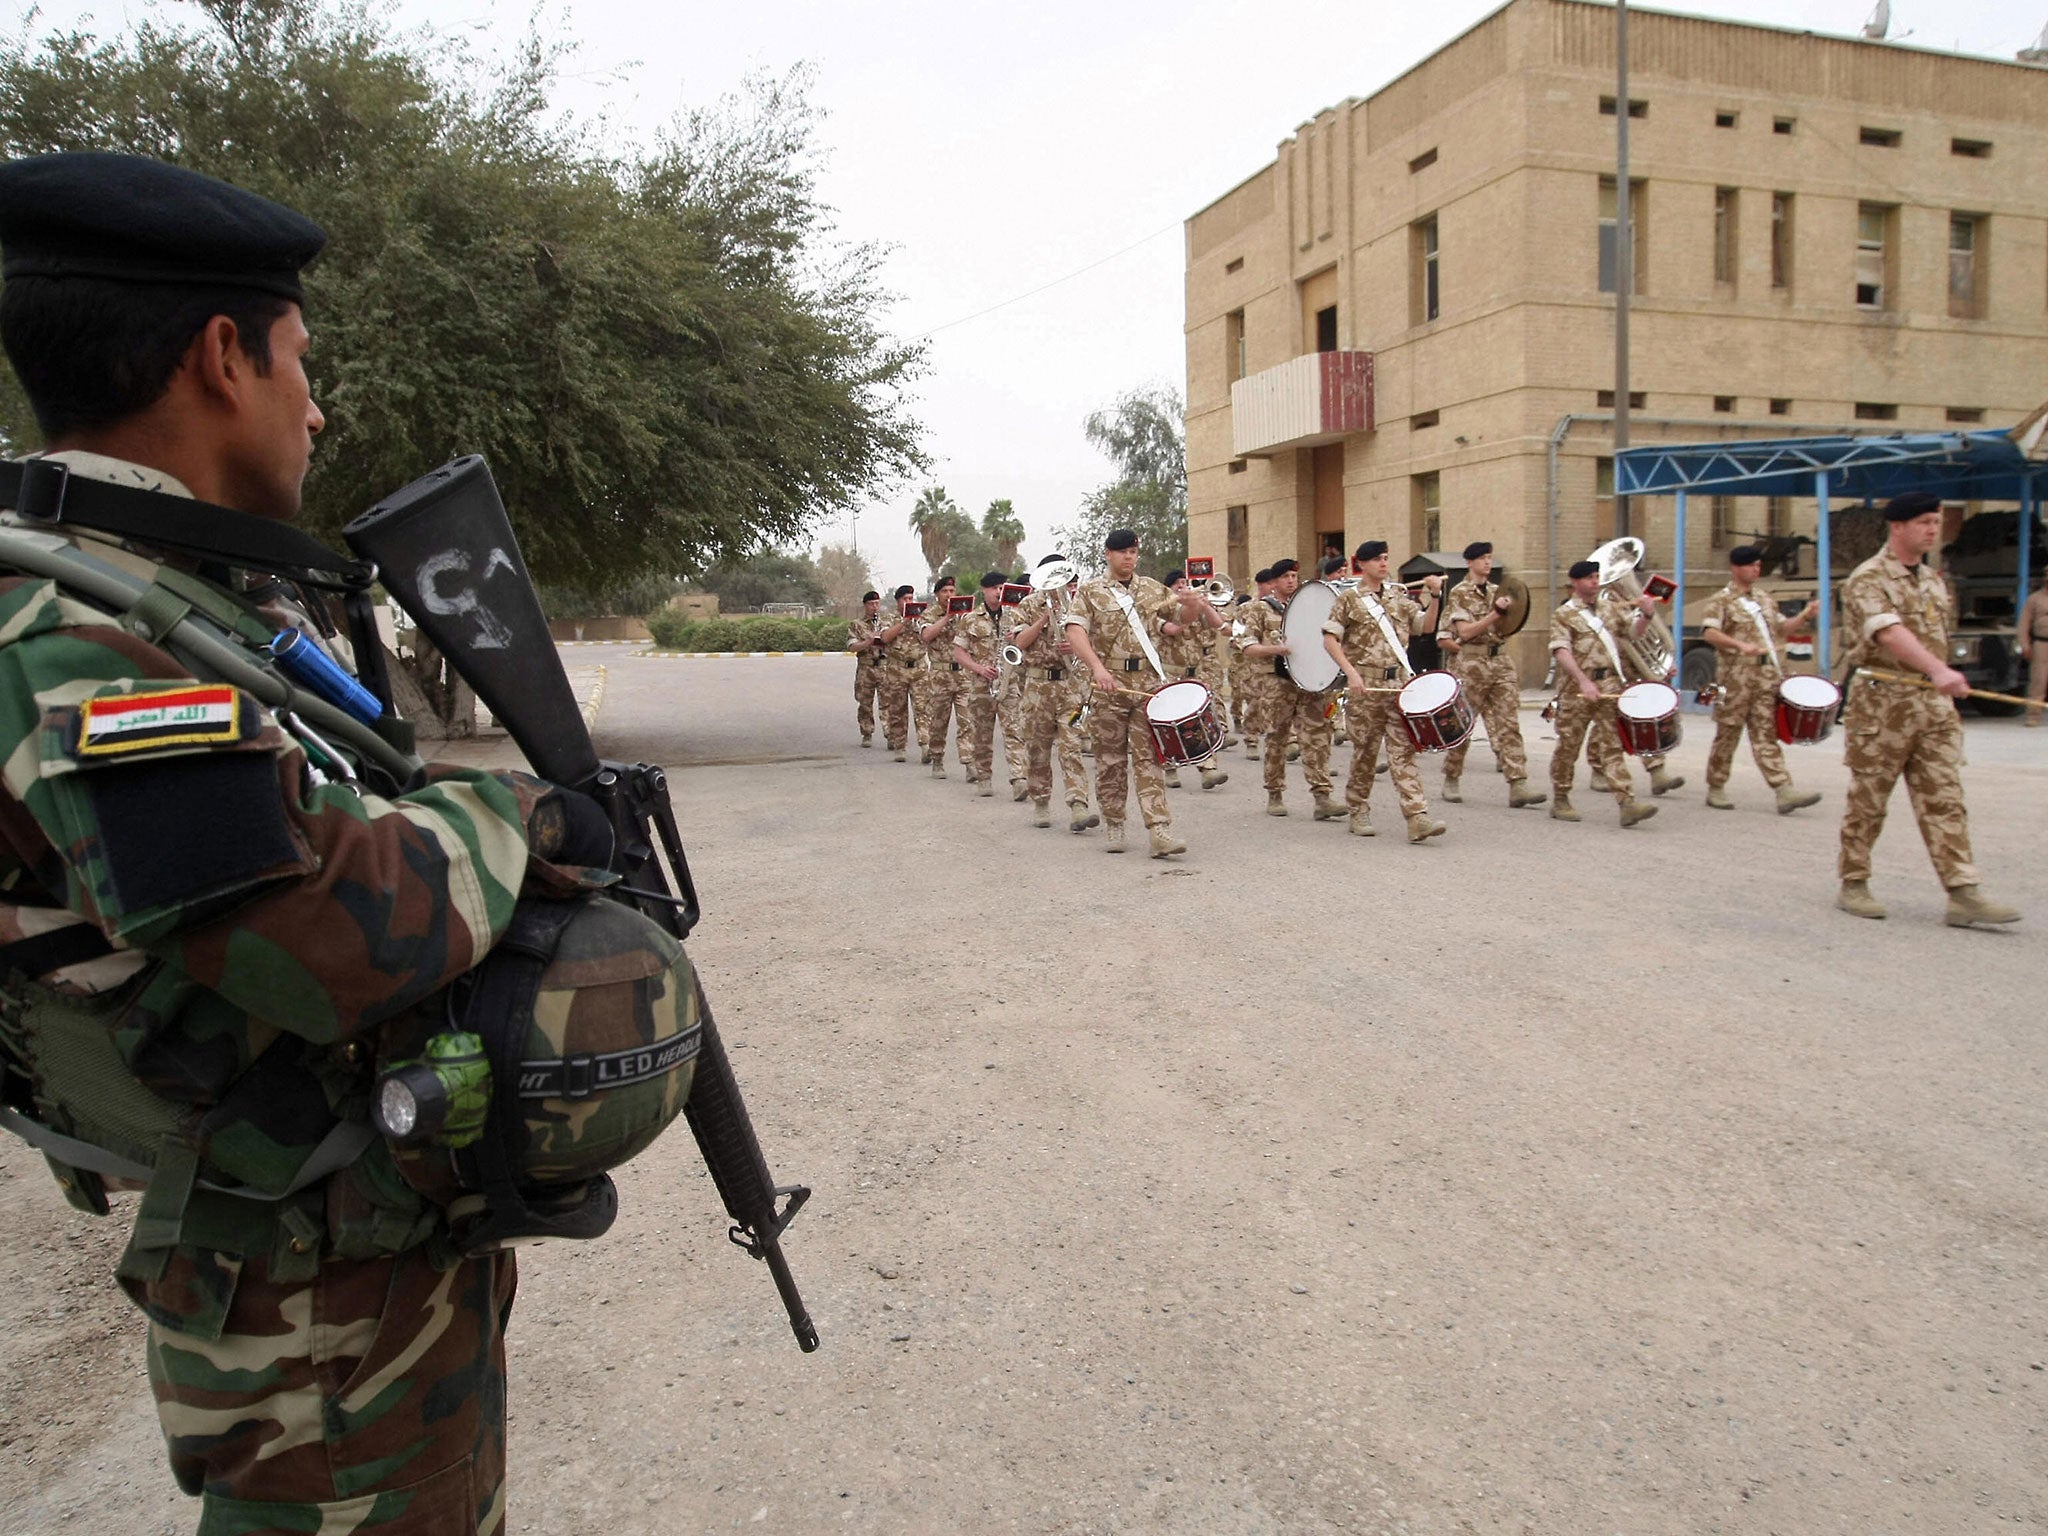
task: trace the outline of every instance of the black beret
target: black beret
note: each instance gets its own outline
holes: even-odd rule
[[[0,276],[81,277],[140,284],[170,284],[251,289],[302,302],[299,270],[323,249],[327,236],[318,224],[289,208],[216,179],[149,158],[101,152],[67,152],[19,159],[0,165]]]
[[[904,584],[895,589],[893,596],[896,600],[907,596],[915,596],[915,587],[909,584]]]
[[[986,589],[1005,585],[1009,580],[1007,573],[999,570],[991,570],[984,573],[980,580],[980,587]]]
[[[1763,558],[1763,551],[1756,546],[1745,544],[1731,549],[1729,553],[1729,562],[1732,567],[1760,563]]]
[[[1299,561],[1289,558],[1276,562],[1271,568],[1271,575],[1269,579],[1276,580],[1286,574],[1298,571],[1299,567]]]
[[[1118,551],[1135,548],[1140,544],[1136,531],[1126,528],[1120,528],[1111,531],[1105,539],[1104,546],[1105,551]]]
[[[873,590],[869,590],[863,594],[862,600],[863,602],[879,600],[879,593]]]
[[[1381,540],[1369,540],[1361,543],[1354,552],[1354,559],[1362,562],[1372,560],[1386,554],[1389,549],[1389,543]]]
[[[1581,560],[1572,564],[1568,571],[1568,578],[1575,580],[1590,576],[1598,575],[1601,570],[1599,563],[1592,560]]]
[[[1469,543],[1462,552],[1462,558],[1468,562],[1489,555],[1494,551],[1491,542],[1481,540]]]
[[[1065,558],[1062,554],[1056,553],[1051,553],[1042,557],[1038,564],[1041,567],[1052,562],[1062,560]]]
[[[957,579],[950,574],[937,578],[933,588],[934,594],[949,587],[957,588]]]
[[[1908,493],[1892,498],[1884,507],[1884,515],[1887,521],[1894,522],[1907,520],[1941,510],[1940,498],[1930,493]]]
[[[1181,567],[1175,567],[1162,573],[1159,579],[1163,585],[1171,587],[1178,581],[1187,579],[1185,569]]]
[[[1254,576],[1255,583],[1268,583],[1275,579],[1271,568],[1262,568]]]

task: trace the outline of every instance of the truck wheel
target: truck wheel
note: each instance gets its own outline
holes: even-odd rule
[[[1683,692],[1692,693],[1714,682],[1718,672],[1717,655],[1711,647],[1703,645],[1686,650],[1681,672],[1680,687]]]

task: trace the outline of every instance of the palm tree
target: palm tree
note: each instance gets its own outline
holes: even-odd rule
[[[909,516],[909,526],[919,537],[923,553],[928,565],[931,581],[935,582],[950,547],[949,517],[959,515],[959,509],[942,487],[932,486],[921,492]]]
[[[991,502],[981,521],[981,532],[994,544],[996,563],[1007,571],[1014,571],[1021,545],[1025,537],[1025,530],[1009,499],[1001,498]]]

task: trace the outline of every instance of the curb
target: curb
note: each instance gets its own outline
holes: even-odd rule
[[[593,730],[602,705],[608,669],[599,665],[595,683],[588,697],[582,702],[581,711],[587,731]]]

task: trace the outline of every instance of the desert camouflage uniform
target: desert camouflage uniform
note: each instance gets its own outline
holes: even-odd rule
[[[1107,576],[1083,583],[1067,619],[1067,628],[1081,627],[1120,691],[1113,693],[1095,692],[1090,710],[1096,759],[1096,798],[1105,824],[1119,825],[1126,819],[1127,773],[1135,774],[1140,814],[1147,828],[1161,828],[1171,824],[1163,773],[1146,726],[1142,699],[1164,684],[1147,659],[1113,591],[1125,591],[1156,650],[1159,622],[1179,612],[1179,603],[1160,582],[1140,575],[1122,586]]]
[[[1452,587],[1445,597],[1437,632],[1439,642],[1454,641],[1460,649],[1445,651],[1448,668],[1457,676],[1468,702],[1480,713],[1501,773],[1511,782],[1526,779],[1529,770],[1518,718],[1521,676],[1506,647],[1492,632],[1471,641],[1458,641],[1455,624],[1477,622],[1491,614],[1500,592],[1499,583],[1478,584],[1468,578]],[[1445,755],[1444,772],[1447,779],[1460,778],[1474,736],[1469,735]]]
[[[1768,592],[1758,586],[1745,596],[1731,583],[1706,601],[1701,620],[1702,629],[1717,629],[1730,639],[1757,644],[1763,648],[1759,656],[1716,650],[1718,691],[1712,703],[1716,732],[1709,754],[1705,778],[1710,788],[1724,787],[1729,779],[1736,750],[1746,729],[1755,760],[1767,783],[1775,789],[1792,783],[1775,727],[1776,692],[1785,674],[1783,652],[1789,625]]]
[[[1622,643],[1639,611],[1609,591],[1597,594],[1595,610],[1613,643],[1611,651],[1575,596],[1555,609],[1547,649],[1566,648],[1602,695],[1598,703],[1585,701],[1576,683],[1560,671],[1561,689],[1556,723],[1557,743],[1550,763],[1554,794],[1568,798],[1580,749],[1584,746],[1594,767],[1605,776],[1621,807],[1632,805],[1635,799],[1626,757],[1622,751],[1616,726],[1616,701],[1627,684],[1621,667]]]
[[[1022,668],[1003,666],[1000,685],[995,697],[997,720],[1003,734],[1005,758],[1012,786],[1021,785],[1027,780],[1027,769],[1023,715],[1023,675]],[[1012,606],[1003,610],[1000,628],[1000,641],[1006,645],[1015,633],[1019,608]]]
[[[1085,810],[1090,798],[1088,778],[1073,720],[1083,706],[1079,667],[1074,658],[1058,651],[1064,630],[1049,617],[1035,644],[1026,651],[1023,672],[1023,736],[1026,752],[1027,796],[1034,801],[1049,801],[1052,790],[1052,766],[1055,746],[1067,803],[1076,810]],[[1056,615],[1066,602],[1065,591],[1032,593],[1019,605],[1014,622],[1015,630],[1027,629],[1043,615]]]
[[[1389,582],[1373,593],[1362,583],[1339,596],[1322,631],[1336,638],[1368,688],[1397,688],[1412,674],[1406,659],[1406,646],[1413,629],[1427,614],[1403,589]],[[1383,741],[1392,779],[1404,817],[1424,815],[1428,810],[1413,746],[1401,722],[1397,692],[1369,692],[1364,699],[1347,698],[1347,714],[1354,750],[1344,800],[1353,813],[1367,811]],[[1377,601],[1399,644],[1391,648],[1370,607]]]
[[[1236,603],[1225,614],[1227,624],[1221,638],[1227,661],[1232,723],[1244,740],[1248,752],[1255,750],[1258,725],[1251,708],[1252,674],[1256,665],[1242,654],[1238,632],[1249,616],[1251,603],[1258,600],[1254,598]]]
[[[2029,661],[2027,697],[2037,706],[2048,700],[2048,590],[2037,589],[2026,601],[2022,608],[2019,627],[2019,642]],[[2038,721],[2041,712],[2037,707],[2028,710],[2028,721]]]
[[[1855,676],[1845,711],[1845,760],[1852,774],[1840,836],[1839,874],[1842,882],[1867,881],[1871,874],[1871,850],[1884,825],[1889,797],[1901,773],[1931,861],[1946,889],[1975,885],[1980,881],[1972,856],[1960,775],[1964,736],[1954,701],[1932,690]],[[1850,644],[1848,665],[1903,670],[1876,638],[1881,630],[1900,623],[1938,658],[1947,657],[1953,601],[1939,575],[1925,563],[1909,569],[1883,550],[1856,568],[1842,588],[1843,631]]]
[[[1156,646],[1169,681],[1201,681],[1213,691],[1212,670],[1208,664],[1208,635],[1223,632],[1189,626],[1177,608],[1166,618],[1180,627],[1180,633],[1166,636],[1162,627]],[[1218,766],[1216,755],[1212,754],[1191,765],[1206,773],[1215,772]]]
[[[897,637],[885,647],[880,689],[887,745],[893,751],[905,751],[911,728],[910,707],[917,680],[923,669],[924,647],[917,637],[916,621],[906,621]],[[895,621],[887,621],[881,627],[886,630]],[[918,723],[922,727],[923,719],[921,714]]]
[[[1247,727],[1262,732],[1263,782],[1269,795],[1282,792],[1285,781],[1289,739],[1299,742],[1301,767],[1314,795],[1327,798],[1334,787],[1329,767],[1334,745],[1334,725],[1328,713],[1333,695],[1306,693],[1278,670],[1285,658],[1248,659]],[[1284,608],[1276,597],[1245,604],[1246,633],[1236,641],[1239,646],[1285,644]]]
[[[864,741],[870,739],[875,729],[875,705],[881,686],[885,657],[883,650],[876,648],[855,653],[854,689],[858,729]],[[887,619],[879,613],[873,621],[863,615],[850,621],[847,647],[850,653],[857,642],[873,639],[886,625]]]
[[[0,941],[69,928],[112,949],[10,979],[0,1009],[8,1033],[52,997],[105,1019],[104,1049],[183,1124],[162,1140],[116,1277],[149,1319],[146,1357],[173,1472],[183,1490],[203,1497],[203,1536],[318,1530],[421,1536],[500,1529],[504,1513],[504,1331],[516,1280],[510,1253],[458,1261],[444,1246],[439,1211],[400,1179],[385,1143],[373,1135],[339,1170],[290,1187],[368,1096],[379,1025],[423,1003],[477,963],[503,932],[523,887],[568,880],[537,857],[559,834],[537,810],[551,786],[523,774],[429,765],[422,785],[390,798],[314,781],[303,749],[260,704],[230,685],[195,680],[180,662],[122,629],[116,618],[38,576],[0,575],[0,735],[6,762],[0,804]],[[80,726],[99,700],[131,701],[158,692],[219,713],[219,735],[83,755]],[[72,473],[186,495],[168,476],[92,455],[62,454]],[[53,1162],[71,1202],[104,1214],[106,1179]],[[133,552],[91,542],[94,555],[148,578],[156,568]],[[182,588],[232,616],[240,600],[187,574]],[[243,609],[237,631],[253,649],[272,627]],[[283,1193],[261,1200],[214,1192],[207,1183]]]
[[[967,765],[970,780],[988,782],[992,776],[997,705],[990,683],[969,670],[953,674],[960,679],[963,746],[969,746],[971,755]],[[974,611],[953,623],[952,638],[973,661],[991,667],[999,666],[998,652],[1003,641],[1005,621],[1003,609],[991,610],[978,599]],[[971,735],[971,745],[964,739]]]
[[[1231,645],[1231,625],[1236,613],[1234,609],[1217,610],[1222,625],[1214,629],[1205,628],[1201,631],[1202,651],[1200,663],[1200,678],[1209,686],[1227,724],[1234,704],[1233,675],[1234,650]]]

